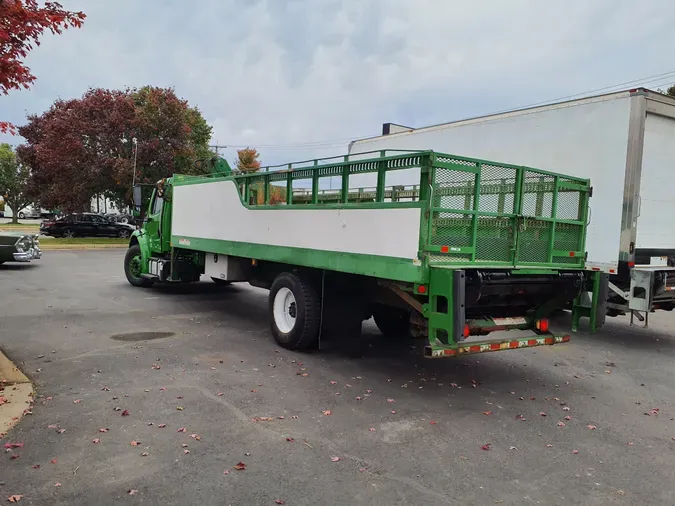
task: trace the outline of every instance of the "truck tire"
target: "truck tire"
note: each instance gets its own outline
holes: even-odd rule
[[[137,287],[150,287],[153,283],[153,281],[149,279],[141,277],[141,258],[142,258],[140,246],[138,244],[134,244],[126,252],[124,260],[124,271],[127,279],[130,284]]]
[[[295,350],[308,348],[316,344],[319,336],[321,304],[320,298],[314,286],[297,274],[285,272],[277,276],[270,289],[268,306],[271,319],[271,331],[278,344],[286,349]]]
[[[373,310],[373,317],[376,324],[381,333],[386,337],[395,338],[408,338],[412,337],[410,330],[410,315],[406,310],[384,305],[377,304]]]

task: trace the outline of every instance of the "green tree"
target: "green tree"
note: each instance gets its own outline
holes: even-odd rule
[[[675,84],[667,89],[666,94],[670,96],[675,97]]]
[[[18,217],[19,211],[27,206],[32,201],[28,195],[28,189],[30,174],[28,167],[20,162],[17,158],[12,148],[9,144],[3,143],[0,146],[0,194],[3,198],[5,202],[13,211],[12,223],[18,223]]]

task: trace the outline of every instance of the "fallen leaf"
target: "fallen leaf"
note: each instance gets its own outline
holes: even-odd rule
[[[110,388],[106,386],[105,386],[100,390],[105,391],[110,391]]]
[[[292,415],[291,418],[293,419],[297,419],[295,420],[299,419],[299,416],[297,415]]]
[[[560,427],[564,427],[567,425],[564,422],[560,421],[556,424]]]
[[[481,446],[481,450],[487,451],[491,450],[490,449],[491,444],[489,443],[488,443]]]
[[[53,458],[51,461],[51,464],[57,464],[58,460],[57,458]]]
[[[516,417],[516,419],[523,421],[527,420],[526,419],[522,414],[518,414]]]
[[[66,430],[64,428],[60,428],[56,431],[61,434],[65,432]]]
[[[336,456],[334,456],[329,459],[333,462],[337,462],[341,460],[340,457]]]
[[[185,449],[183,450],[184,454],[189,454],[190,452],[190,450],[189,449]]]
[[[24,496],[20,495],[10,495],[7,500],[11,503],[18,503],[21,499]]]
[[[293,442],[295,441],[294,438],[290,437],[287,437],[286,440],[288,442]]]
[[[517,447],[513,446],[510,446],[510,450],[517,450]]]
[[[224,470],[223,474],[225,475],[229,475],[230,473],[230,471],[228,470]]]
[[[391,414],[396,414],[396,411],[395,410],[391,410]]]
[[[141,444],[139,441],[134,440],[130,442],[130,445],[133,446],[137,446]]]
[[[202,440],[201,439],[201,437],[197,434],[191,434],[189,437],[198,441]]]
[[[184,443],[182,443],[181,446],[183,448],[187,448],[188,446],[188,444]]]
[[[459,386],[455,383],[450,383],[450,386],[452,387],[456,387]]]
[[[51,429],[56,429],[57,427],[57,425],[53,424],[48,425],[48,428]]]
[[[109,430],[109,428],[99,428],[99,432],[102,433],[107,433]]]
[[[217,396],[223,396],[224,395],[223,392],[219,392],[218,394],[217,392]]]
[[[359,396],[358,395],[355,399],[355,400],[360,401],[363,399]]]
[[[335,385],[339,382],[331,380],[330,383],[331,385]]]
[[[364,472],[368,469],[364,467],[363,467],[361,468],[359,468],[359,472]]]
[[[126,410],[122,411],[121,416],[129,416],[129,411],[125,409]]]
[[[40,465],[38,464],[34,465],[31,467],[34,469],[40,469]]]
[[[23,448],[24,447],[24,443],[20,442],[21,443],[6,443],[4,446],[4,448],[11,449],[19,448]]]
[[[92,441],[93,444],[98,444],[100,443],[100,439],[98,438],[94,439]]]
[[[371,394],[373,391],[371,389],[367,389],[366,392],[366,393]]]
[[[387,401],[388,403],[392,403],[395,402],[394,399],[388,398]]]
[[[432,420],[431,422],[430,420],[430,425],[436,425],[437,423],[436,421]]]
[[[185,409],[181,406],[177,406],[176,409],[177,410],[181,411]]]
[[[634,443],[632,442],[627,442],[627,445],[630,446],[634,446]]]
[[[578,454],[579,452],[578,450],[574,450],[573,449],[572,454]]]
[[[16,454],[15,454],[10,457],[10,460],[14,460],[20,458],[20,455]]]
[[[370,432],[375,432],[376,430],[376,429],[372,427],[370,428],[369,429]]]
[[[178,429],[177,432],[182,433],[180,432],[184,433],[187,432],[187,429],[184,427],[182,427]]]
[[[547,448],[551,448],[554,446],[551,444],[547,444],[546,446]]]
[[[143,457],[147,457],[149,454],[148,452],[144,452],[140,455]]]
[[[73,401],[73,403],[77,404],[81,403],[81,399],[77,399]]]
[[[330,410],[326,410],[322,411],[322,414],[326,416],[328,416],[332,415],[332,411]]]
[[[162,391],[166,391],[166,387],[162,387],[158,390]]]
[[[648,412],[644,414],[650,416],[655,416],[659,414],[659,408],[653,408]]]
[[[244,462],[240,462],[234,466],[234,469],[240,471],[242,471],[246,469],[246,464],[242,463]]]
[[[277,417],[279,420],[283,420],[286,418],[282,415]]]
[[[286,502],[280,499],[276,499],[275,502],[275,504],[282,505],[286,504],[284,503]]]
[[[159,364],[152,364],[152,369],[158,370],[162,368],[161,367]]]
[[[564,420],[569,421],[571,420],[571,416],[567,415],[569,416],[565,416],[564,419]]]
[[[564,411],[570,411],[570,407],[566,406],[565,406],[561,409]]]
[[[159,423],[158,428],[165,428],[166,426],[166,424],[160,424]]]
[[[548,415],[544,412],[540,412],[540,414],[539,412],[540,416],[545,417]]]
[[[353,386],[350,384],[345,384],[345,386],[344,384],[345,388],[350,388]]]
[[[253,389],[252,388],[251,393],[258,393],[258,390],[257,389]]]
[[[598,426],[590,424],[588,426],[587,424],[587,429],[592,430],[596,430]]]
[[[487,411],[483,412],[483,414],[487,416],[492,415],[492,411]]]
[[[185,397],[183,396],[177,396],[177,399],[182,399]]]
[[[53,485],[56,487],[61,487],[62,485],[61,483],[57,482]]]
[[[129,489],[127,493],[132,496],[137,494],[138,492],[138,490],[134,489]]]

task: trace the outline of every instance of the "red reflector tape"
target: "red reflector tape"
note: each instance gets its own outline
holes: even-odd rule
[[[545,339],[545,343],[546,345],[550,345],[554,344],[554,339],[553,337],[549,337]]]
[[[442,253],[448,253],[449,251],[449,247],[447,246],[441,246],[440,251]]]
[[[535,339],[531,339],[527,341],[529,347],[530,346],[535,346],[537,344],[537,340]]]
[[[498,343],[491,343],[490,345],[490,349],[493,350],[499,350],[500,348],[500,344]]]
[[[509,347],[512,348],[518,348],[519,344],[519,342],[517,341],[512,341],[509,343]]]
[[[566,336],[563,336],[562,341],[565,342],[569,342],[571,338],[572,337],[568,335],[564,335]]]
[[[473,353],[475,352],[479,352],[480,350],[480,346],[470,346],[469,349],[469,351]]]

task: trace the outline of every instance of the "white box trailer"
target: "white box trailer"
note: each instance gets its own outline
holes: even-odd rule
[[[609,274],[608,315],[631,313],[643,321],[642,314],[657,309],[673,310],[675,302],[675,227],[671,221],[675,215],[675,195],[669,186],[675,177],[675,98],[641,88],[419,128],[408,128],[400,125],[384,124],[382,136],[353,141],[349,148],[350,155],[381,150],[413,150],[430,149],[483,159],[498,159],[506,163],[537,167],[591,179],[594,194],[590,201],[590,220],[587,244],[588,266]],[[416,179],[410,174],[396,174],[397,180],[386,183],[405,185]]]

